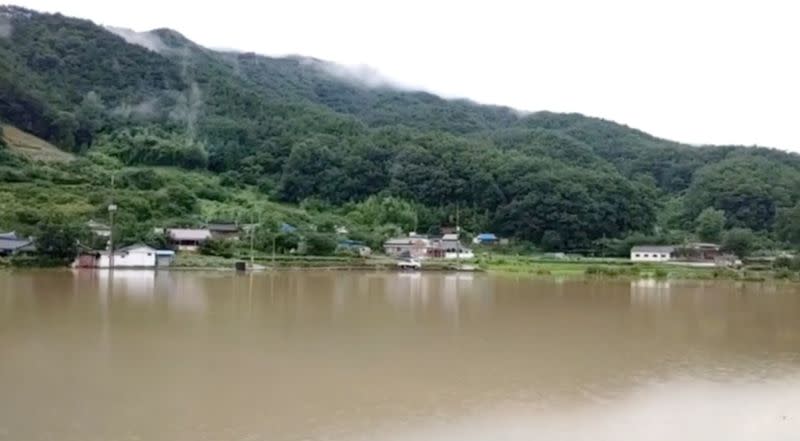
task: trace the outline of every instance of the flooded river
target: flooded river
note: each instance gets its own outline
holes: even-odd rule
[[[743,284],[735,282],[601,281],[535,279],[481,274],[336,272],[286,272],[240,275],[230,273],[117,271],[111,278],[107,272],[33,271],[0,274],[0,440],[28,441],[239,440],[243,441],[324,440],[336,441],[621,440],[794,440],[800,438],[800,289],[798,285]]]

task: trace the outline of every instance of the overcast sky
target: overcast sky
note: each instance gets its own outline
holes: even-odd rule
[[[428,90],[447,97],[465,97],[484,103],[508,105],[519,109],[576,112],[611,119],[662,137],[695,144],[756,144],[800,151],[800,6],[791,1],[615,0],[481,1],[450,0],[358,1],[352,0],[318,1],[301,0],[267,1],[182,2],[142,0],[127,2],[79,0],[17,0],[21,6],[91,19],[100,24],[127,27],[139,31],[169,26],[204,46],[251,51],[267,55],[300,54],[352,65],[368,65],[402,85]]]

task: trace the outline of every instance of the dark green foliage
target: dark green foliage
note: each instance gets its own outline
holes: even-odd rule
[[[304,242],[305,248],[304,250],[305,254],[319,256],[326,256],[333,255],[336,249],[337,245],[336,237],[334,235],[322,233],[309,233],[305,235]]]
[[[701,241],[710,242],[717,242],[720,240],[725,224],[725,212],[721,210],[716,210],[712,208],[707,208],[699,214],[695,222],[696,233]]]
[[[34,234],[36,241],[36,251],[39,256],[46,258],[58,260],[66,264],[70,262],[77,256],[79,247],[79,242],[88,237],[88,231],[78,223],[70,223],[59,220],[53,219],[39,223],[36,227]]]
[[[756,240],[754,233],[750,229],[742,228],[734,228],[724,233],[722,246],[724,250],[732,253],[740,258],[744,258],[748,256],[754,247]]]
[[[234,256],[234,251],[233,242],[229,240],[215,239],[211,239],[202,243],[199,250],[201,254],[215,256],[230,258]]]
[[[776,221],[775,229],[777,234],[780,239],[796,247],[800,247],[800,203],[791,208],[783,208],[779,210]]]
[[[125,129],[106,136],[100,137],[97,141],[97,148],[129,165],[175,166],[191,169],[205,168],[208,163],[208,155],[204,146],[186,135],[168,132],[158,129]]]

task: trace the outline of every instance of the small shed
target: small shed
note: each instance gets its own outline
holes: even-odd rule
[[[492,233],[479,233],[473,240],[473,244],[490,245],[497,244],[499,241],[498,237]]]
[[[156,267],[169,267],[173,262],[175,258],[175,252],[171,250],[156,250]]]

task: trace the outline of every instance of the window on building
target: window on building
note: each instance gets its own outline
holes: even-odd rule
[[[662,259],[663,258],[667,258],[667,255],[665,254],[661,254]]]
[[[641,255],[640,253],[636,253],[635,256],[636,257],[638,258],[642,256]]]
[[[649,258],[649,254],[644,254],[645,259],[646,258]]]

